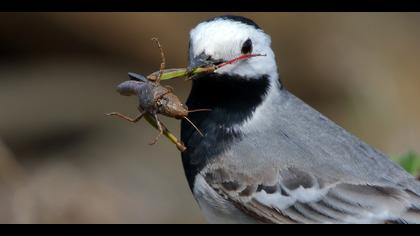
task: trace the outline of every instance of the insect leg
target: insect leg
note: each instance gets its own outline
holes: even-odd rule
[[[163,134],[164,132],[164,130],[162,126],[161,122],[158,117],[156,113],[154,116],[154,117],[156,121],[156,123],[158,127],[159,133],[156,137],[151,143],[150,141],[150,145],[155,145],[159,139]]]
[[[160,81],[164,68],[165,70],[166,60],[165,55],[162,47],[158,39],[159,38],[152,38],[152,40],[154,40],[157,44],[158,48],[160,49],[161,57],[161,61],[160,70],[157,78],[156,81],[159,85]]]
[[[140,115],[135,118],[131,118],[120,113],[116,112],[113,112],[105,115],[110,116],[114,116],[130,122],[133,123],[135,123],[139,121],[146,113],[147,112],[142,112]]]

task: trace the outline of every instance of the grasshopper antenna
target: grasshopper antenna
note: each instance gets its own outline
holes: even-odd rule
[[[189,119],[185,116],[184,119],[188,121],[196,130],[203,138],[204,136],[204,135],[196,125]]]

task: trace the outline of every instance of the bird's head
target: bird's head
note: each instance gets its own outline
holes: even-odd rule
[[[263,75],[271,77],[271,79],[277,80],[277,68],[274,54],[271,48],[271,38],[255,23],[251,20],[240,16],[220,16],[201,23],[191,30],[190,34],[189,55],[189,67],[198,67],[213,64],[219,64],[233,59],[242,54],[264,54],[267,56],[256,57],[250,58],[218,69],[215,73],[237,76],[249,79],[259,78]]]

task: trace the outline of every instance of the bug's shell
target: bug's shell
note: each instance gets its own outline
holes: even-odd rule
[[[178,119],[182,119],[187,116],[188,116],[188,107],[181,102],[179,98],[175,95],[171,93],[169,93],[164,96],[160,101],[159,112],[164,115]]]

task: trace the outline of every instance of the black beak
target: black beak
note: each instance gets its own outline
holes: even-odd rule
[[[188,71],[191,71],[195,69],[195,68],[211,66],[212,65],[217,65],[224,62],[222,61],[224,60],[216,60],[211,57],[203,52],[199,55],[191,59],[188,67]]]

